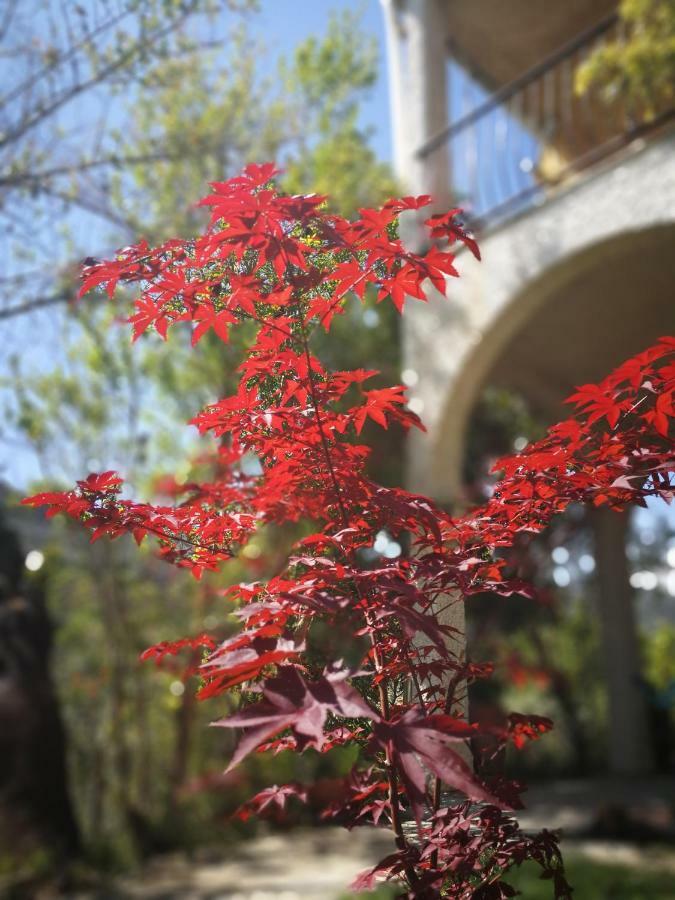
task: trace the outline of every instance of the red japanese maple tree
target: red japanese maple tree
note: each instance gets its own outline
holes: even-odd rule
[[[653,495],[672,498],[675,340],[665,338],[596,386],[583,386],[573,398],[577,413],[520,454],[499,462],[504,475],[487,505],[455,520],[427,498],[374,483],[365,472],[369,449],[357,441],[365,421],[421,428],[419,418],[406,407],[403,387],[368,389],[372,371],[327,371],[310,347],[316,328],[329,329],[351,294],[363,299],[368,284],[401,312],[406,296],[424,300],[427,279],[443,294],[455,269],[451,246],[458,241],[479,257],[477,246],[457,221],[458,210],[427,220],[433,247],[423,256],[408,252],[396,235],[399,214],[426,206],[429,197],[395,199],[351,222],[326,211],[322,196],[284,196],[274,188],[274,165],[248,166],[239,177],[217,184],[201,203],[213,210],[207,233],[191,241],[172,240],[152,249],[144,241],[85,268],[82,293],[103,285],[111,298],[118,283],[138,283],[141,289],[131,320],[135,339],[150,328],[164,337],[177,322],[191,327],[193,344],[211,329],[225,342],[231,329],[245,323],[256,330],[240,369],[238,391],[197,414],[193,424],[218,438],[219,476],[210,483],[186,485],[180,502],[164,507],[121,499],[122,480],[113,472],[91,475],[69,492],[41,494],[23,501],[77,518],[97,537],[131,533],[138,542],[154,535],[164,558],[199,575],[238,555],[252,534],[265,523],[312,521],[316,532],[298,542],[284,571],[266,582],[232,586],[223,592],[237,607],[242,629],[223,644],[207,634],[160,644],[144,654],[159,659],[187,647],[204,649],[201,697],[233,692],[240,697],[239,710],[214,724],[240,733],[230,769],[255,751],[359,745],[358,763],[343,784],[343,799],[325,812],[347,825],[385,825],[393,830],[394,852],[355,884],[368,889],[384,878],[396,881],[406,897],[500,898],[515,893],[504,879],[511,867],[529,859],[539,864],[558,898],[570,896],[554,834],[522,834],[510,812],[520,806],[518,784],[476,775],[462,750],[472,736],[489,733],[497,745],[537,738],[552,726],[546,718],[513,714],[504,730],[466,720],[464,698],[468,681],[489,676],[491,667],[468,662],[456,652],[455,631],[444,623],[443,611],[474,592],[526,593],[529,587],[508,577],[502,553],[520,532],[538,531],[571,502],[607,503],[618,508]],[[360,657],[350,662],[316,651],[318,626],[348,630]],[[240,812],[243,817],[306,795],[305,785],[272,786],[251,799]],[[387,559],[372,549],[379,531],[409,536],[410,556]],[[259,460],[260,475],[246,474],[245,455]]]

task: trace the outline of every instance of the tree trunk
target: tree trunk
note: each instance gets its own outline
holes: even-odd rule
[[[609,707],[609,739],[608,758],[610,771],[619,774],[632,774],[650,771],[653,763],[648,731],[648,721],[645,696],[640,686],[640,666],[638,638],[625,549],[629,514],[615,512],[607,508],[594,510],[593,517],[597,571],[597,591]]]
[[[69,795],[66,759],[66,742],[58,701],[49,672],[52,628],[45,606],[43,592],[39,586],[25,587],[23,555],[17,535],[0,519],[0,815],[7,838],[2,843],[19,851],[23,838],[41,840],[62,862],[79,855],[81,848],[80,834]]]

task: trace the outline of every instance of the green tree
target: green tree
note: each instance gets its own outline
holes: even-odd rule
[[[227,178],[245,161],[277,158],[287,170],[287,186],[293,190],[330,190],[342,213],[378,203],[396,191],[387,167],[376,160],[358,120],[361,101],[376,79],[376,52],[353,17],[332,18],[325,38],[308,38],[279,68],[278,77],[261,74],[258,63],[265,51],[252,26],[239,21],[221,46],[205,47],[198,53],[166,54],[145,68],[122,118],[107,136],[115,158],[125,162],[107,173],[102,241],[109,247],[123,244],[132,230],[153,239],[195,231],[204,214],[185,200],[205,192],[207,181]],[[140,649],[159,640],[212,627],[214,615],[227,628],[227,612],[214,605],[214,591],[174,572],[170,578],[151,557],[132,554],[123,542],[105,550],[80,543],[66,528],[51,532],[49,601],[57,619],[56,671],[77,770],[76,800],[87,839],[124,860],[165,839],[182,787],[207,766],[215,738],[199,727],[204,721],[189,690],[181,694],[175,678],[136,664]],[[132,355],[123,329],[108,328],[110,318],[127,312],[102,301],[63,310],[50,356],[55,365],[32,375],[17,356],[5,381],[13,440],[28,440],[37,453],[45,483],[62,483],[111,461],[149,495],[155,490],[156,476],[170,469],[189,447],[175,447],[171,422],[183,421],[225,389],[223,371],[233,369],[242,347],[203,339],[196,354],[175,340],[172,354],[160,352],[158,339],[151,337]],[[341,320],[340,351],[347,366],[355,356],[373,367],[391,369],[399,366],[395,316],[383,313],[371,300],[365,315],[357,304]],[[288,537],[261,538],[259,553],[231,570],[232,579],[242,579],[245,565],[260,567]],[[382,443],[381,464],[396,470],[395,454]],[[63,293],[72,294],[75,289],[70,268],[63,276]],[[168,704],[176,710],[173,720],[163,714]]]
[[[276,159],[287,171],[283,186],[290,191],[312,191],[331,194],[331,201],[339,212],[348,216],[361,207],[375,205],[397,192],[388,166],[377,160],[369,144],[369,134],[358,124],[361,103],[376,81],[377,46],[360,31],[357,17],[346,14],[329,18],[325,35],[309,37],[296,48],[290,59],[280,59],[277,76],[261,75],[257,61],[265,57],[265,47],[250,29],[240,24],[229,37],[230,55],[207,51],[196,59],[164,60],[148,73],[141,101],[130,109],[130,126],[120,138],[119,155],[127,157],[151,155],[164,146],[167,158],[150,166],[143,164],[128,166],[113,181],[113,198],[125,221],[152,240],[193,233],[203,221],[204,211],[186,203],[186,197],[201,196],[207,182],[228,177],[248,161]],[[183,420],[222,390],[223,370],[232,370],[240,348],[207,338],[200,342],[200,353],[189,352],[187,343],[168,357],[155,342],[148,342],[145,354],[146,370],[157,374],[152,381],[168,406]],[[360,360],[390,376],[399,363],[397,320],[390,310],[379,310],[371,299],[365,311],[355,303],[340,322],[339,364],[347,366]],[[398,470],[396,455],[383,453],[376,456],[395,479]],[[162,453],[169,449],[164,439]]]

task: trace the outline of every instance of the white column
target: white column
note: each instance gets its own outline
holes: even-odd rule
[[[410,152],[407,145],[408,135],[405,108],[405,38],[400,0],[381,0],[384,17],[387,52],[387,68],[394,171],[402,185],[407,182],[406,174]]]
[[[384,12],[387,43],[390,106],[395,172],[402,190],[415,195],[430,194],[434,199],[434,210],[441,211],[447,209],[450,193],[450,177],[448,147],[445,143],[426,157],[419,156],[418,149],[447,124],[447,59],[444,14],[444,3],[440,0],[381,0]],[[466,650],[464,634],[465,624],[464,605],[461,599],[449,605],[449,597],[442,604],[449,607],[440,617],[443,623],[457,629],[457,635],[450,642],[451,648],[458,658],[463,658]],[[428,206],[418,214],[406,213],[401,217],[401,235],[405,244],[413,250],[421,251],[428,237],[420,222],[431,214]]]
[[[444,6],[441,0],[381,0],[384,12],[387,43],[390,107],[392,127],[395,172],[403,188],[415,194],[430,193],[439,209],[446,207],[450,191],[449,178],[448,149],[445,143],[426,157],[420,157],[416,151],[447,124],[447,59],[444,14]]]
[[[652,766],[645,695],[639,685],[638,678],[641,672],[637,630],[625,550],[628,521],[628,513],[617,513],[607,508],[593,510],[597,575],[598,603],[609,709],[609,737],[608,758],[610,770],[615,773],[634,774],[649,771]]]
[[[404,26],[407,34],[408,48],[408,67],[409,80],[405,104],[409,110],[410,155],[408,160],[410,186],[414,193],[429,193],[433,195],[438,207],[444,207],[449,196],[449,183],[448,148],[446,142],[425,157],[420,157],[416,151],[447,124],[447,54],[443,3],[438,0],[409,0],[405,3]]]

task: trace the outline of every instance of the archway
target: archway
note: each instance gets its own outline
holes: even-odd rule
[[[504,388],[524,397],[539,420],[547,425],[567,415],[563,401],[578,384],[597,381],[628,357],[646,348],[663,334],[675,333],[675,304],[672,297],[675,280],[675,224],[666,224],[613,236],[560,259],[521,288],[495,315],[475,347],[468,352],[447,396],[435,435],[431,461],[434,478],[453,499],[461,498],[462,464],[471,413],[485,386]],[[610,766],[616,772],[637,772],[650,768],[650,754],[644,693],[638,685],[639,655],[632,596],[625,557],[626,516],[603,512],[594,517],[597,570],[597,593],[610,711]]]
[[[461,497],[461,470],[469,416],[485,386],[505,387],[524,396],[544,423],[553,423],[566,415],[564,400],[578,384],[600,380],[626,358],[646,348],[662,335],[675,332],[675,224],[669,223],[608,238],[560,259],[526,284],[504,305],[484,329],[481,337],[466,355],[446,395],[430,454],[433,480],[448,499]]]

